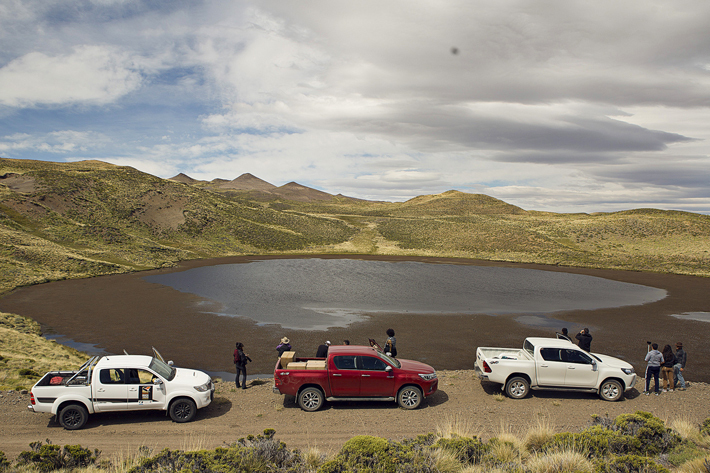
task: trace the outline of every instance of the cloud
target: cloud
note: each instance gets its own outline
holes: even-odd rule
[[[141,83],[141,76],[132,63],[129,55],[113,47],[88,45],[74,48],[71,54],[51,56],[41,52],[32,52],[14,60],[0,69],[0,104],[12,107],[30,107],[40,105],[58,105],[84,103],[91,104],[104,104],[112,102],[138,88]]]
[[[39,135],[32,135],[25,133],[18,133],[0,138],[0,153],[6,153],[13,154],[26,151],[35,152],[42,152],[54,154],[63,154],[87,151],[89,149],[95,150],[110,144],[110,139],[103,134],[91,132],[79,132],[71,130],[62,130]]]

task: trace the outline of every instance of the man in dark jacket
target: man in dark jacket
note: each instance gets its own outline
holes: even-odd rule
[[[237,342],[236,347],[234,353],[234,362],[236,370],[236,376],[235,380],[236,384],[236,388],[246,389],[246,381],[247,373],[246,366],[247,362],[251,361],[250,357],[244,353],[244,346],[241,342]],[[242,378],[241,386],[240,383],[240,374]]]
[[[673,367],[674,369],[674,388],[680,381],[680,387],[678,390],[684,391],[686,387],[686,383],[684,379],[683,373],[686,363],[687,359],[687,355],[683,348],[682,342],[677,342],[676,346],[677,350],[675,355],[676,363]]]
[[[585,328],[574,337],[579,341],[579,347],[585,351],[590,352],[591,346],[592,337],[589,333],[589,328]]]
[[[315,357],[319,358],[323,358],[327,357],[328,348],[331,344],[331,342],[326,340],[325,344],[320,345],[317,350]]]

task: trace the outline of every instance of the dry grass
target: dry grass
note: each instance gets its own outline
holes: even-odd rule
[[[436,435],[442,438],[451,438],[455,436],[469,438],[480,437],[480,433],[470,420],[459,415],[451,416],[446,415],[441,423],[437,425],[436,431]]]
[[[534,424],[528,428],[523,443],[527,451],[536,452],[540,450],[542,446],[554,436],[555,432],[554,427],[551,422],[549,416],[537,415],[535,424]]]
[[[705,456],[707,457],[693,459],[686,462],[679,466],[677,470],[674,471],[677,473],[708,473],[710,470],[710,456]]]
[[[569,472],[584,473],[592,473],[594,470],[594,464],[588,459],[586,454],[572,449],[540,455],[536,455],[526,462],[526,471],[533,473],[565,473]]]

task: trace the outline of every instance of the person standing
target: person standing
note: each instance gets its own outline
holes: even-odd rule
[[[675,356],[670,345],[665,345],[662,352],[663,360],[661,370],[661,377],[663,381],[663,392],[673,392],[673,368],[675,364]]]
[[[386,332],[388,337],[385,343],[384,350],[385,354],[389,354],[393,357],[397,357],[397,353],[395,333],[393,329],[389,328]]]
[[[568,335],[568,330],[566,327],[561,329],[561,333],[557,334],[557,338],[567,340],[571,342],[573,342],[569,334]]]
[[[326,342],[318,347],[315,357],[318,358],[325,358],[327,357],[328,349],[331,344],[331,342],[330,341],[326,341]]]
[[[659,380],[659,375],[661,367],[661,363],[663,362],[663,355],[658,350],[658,344],[654,343],[651,346],[652,350],[648,351],[645,360],[647,363],[647,367],[645,377],[645,389],[644,394],[649,396],[650,380],[651,376],[653,376],[655,384],[655,395],[659,395],[660,391]]]
[[[277,345],[276,350],[278,354],[278,359],[282,356],[284,352],[288,351],[292,351],[292,347],[290,343],[290,341],[287,337],[283,337],[281,340],[279,345]]]
[[[592,337],[590,333],[588,328],[583,328],[575,337],[579,342],[578,344],[581,349],[590,352],[591,346]]]
[[[686,387],[686,383],[684,379],[683,373],[686,363],[687,359],[687,355],[683,348],[682,342],[677,342],[676,347],[677,350],[675,354],[676,359],[676,363],[673,368],[674,368],[674,389],[680,381],[680,386],[677,390],[684,391]]]
[[[236,384],[236,388],[246,389],[246,379],[247,375],[246,366],[247,362],[251,360],[248,355],[244,353],[244,346],[241,342],[237,342],[236,347],[234,353],[234,362],[236,369],[236,376],[235,380]],[[240,374],[242,377],[242,382],[240,386]]]

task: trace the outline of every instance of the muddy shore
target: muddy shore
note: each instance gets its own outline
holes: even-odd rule
[[[397,333],[399,357],[423,361],[440,370],[471,369],[476,346],[520,346],[527,336],[554,336],[554,329],[524,325],[507,316],[378,314],[344,328],[332,328],[326,331],[283,330],[280,326],[260,326],[247,318],[234,318],[208,314],[210,303],[195,296],[144,281],[143,276],[218,264],[243,263],[275,257],[243,256],[217,259],[186,261],[174,268],[78,280],[67,280],[18,289],[0,299],[0,310],[31,317],[46,327],[77,342],[95,344],[109,353],[149,353],[152,345],[177,364],[217,372],[234,370],[231,359],[235,341],[242,341],[253,362],[247,367],[250,373],[272,373],[276,359],[275,348],[282,336],[289,336],[297,354],[313,356],[318,345],[329,339],[336,344],[347,338],[354,344],[366,344],[369,337],[382,341],[386,329],[392,327]],[[551,316],[573,329],[588,326],[593,336],[592,350],[622,358],[633,364],[639,373],[643,373],[647,339],[663,345],[683,341],[688,355],[687,379],[710,383],[710,365],[704,362],[710,354],[710,323],[676,318],[671,315],[692,312],[710,312],[710,278],[638,272],[505,263],[460,259],[412,257],[310,255],[306,256],[287,255],[275,258],[346,258],[527,268],[587,275],[664,289],[669,294],[666,298],[650,304],[586,311],[581,310],[558,312]]]

